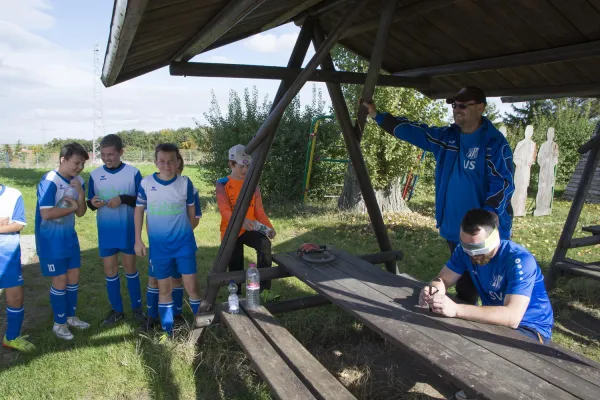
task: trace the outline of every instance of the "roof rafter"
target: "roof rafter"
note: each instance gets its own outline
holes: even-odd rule
[[[283,14],[272,20],[266,24],[261,27],[261,31],[265,31],[276,27],[282,24],[287,22],[291,19],[310,8],[323,2],[325,0],[307,0],[292,8]]]
[[[431,77],[476,72],[480,72],[505,68],[521,67],[534,65],[568,61],[600,56],[600,41],[594,41],[585,43],[554,48],[489,58],[450,64],[426,67],[396,72],[392,75],[410,77],[424,76]]]
[[[502,97],[508,99],[510,98],[525,99],[517,101],[524,101],[538,99],[566,97],[579,97],[594,96],[600,93],[600,83],[586,83],[582,84],[557,85],[502,89],[485,89],[486,97]],[[422,90],[422,93],[433,99],[441,99],[448,98],[455,95],[456,91],[433,92]]]
[[[179,50],[173,58],[174,61],[187,61],[203,51],[231,29],[235,26],[249,14],[267,0],[231,0],[227,7],[223,8],[205,27],[185,45]]]
[[[187,76],[210,77],[233,78],[262,79],[285,80],[294,79],[304,70],[301,68],[293,68],[270,66],[263,66],[236,64],[208,63],[192,62],[173,62],[170,66],[170,74],[176,76]],[[318,69],[309,75],[309,81],[354,84],[364,84],[367,74],[342,71],[338,71],[320,70]],[[429,86],[429,78],[396,77],[391,75],[380,75],[377,76],[377,84],[381,86],[403,87],[421,89],[427,89]]]

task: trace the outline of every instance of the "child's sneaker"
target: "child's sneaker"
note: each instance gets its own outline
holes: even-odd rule
[[[147,320],[146,319],[147,317],[142,308],[138,308],[134,310],[133,309],[132,313],[134,321],[139,324],[140,324]]]
[[[3,347],[14,349],[23,352],[28,352],[34,350],[35,346],[27,340],[28,334],[23,336],[19,336],[12,340],[8,340],[6,336],[4,336],[2,344]]]
[[[107,327],[112,326],[119,322],[123,320],[124,316],[124,313],[111,310],[101,324],[102,327]]]
[[[69,330],[66,324],[59,324],[55,323],[52,330],[57,337],[66,340],[72,340],[74,337],[72,333]]]
[[[68,317],[67,319],[67,323],[70,327],[74,327],[80,329],[86,329],[90,327],[90,324],[81,320],[77,317],[73,316],[74,317]]]
[[[159,344],[165,344],[169,342],[170,338],[169,334],[166,332],[161,332],[158,337],[157,340]]]

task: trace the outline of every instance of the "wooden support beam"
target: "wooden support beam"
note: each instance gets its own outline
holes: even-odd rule
[[[588,143],[593,143],[594,145],[589,151],[587,160],[568,214],[552,260],[545,278],[545,283],[547,290],[553,289],[559,276],[563,273],[558,263],[562,263],[565,259],[568,247],[565,245],[571,241],[587,196],[588,191],[592,183],[600,158],[600,143],[597,139],[600,135],[600,120],[596,125],[593,136]]]
[[[177,76],[216,77],[225,78],[266,79],[287,80],[294,79],[303,72],[303,68],[293,68],[236,64],[207,63],[195,62],[173,62],[170,66],[170,75]],[[368,74],[342,71],[330,71],[318,69],[309,74],[308,81],[327,82],[350,84],[363,84]],[[421,89],[428,89],[430,80],[427,78],[411,78],[397,77],[390,75],[386,75],[376,74],[373,78],[378,86],[407,87]]]
[[[406,6],[401,6],[391,12],[394,16],[392,22],[398,22],[414,18],[418,16],[440,8],[445,7],[455,2],[457,0],[420,0]],[[358,35],[378,29],[380,22],[380,18],[373,18],[358,24],[354,25],[346,31],[342,37],[342,39]]]
[[[276,18],[261,27],[261,32],[274,28],[278,26],[287,22],[295,17],[299,14],[316,5],[323,2],[325,0],[307,0],[291,8],[287,11],[280,15]]]
[[[392,251],[387,251],[369,254],[361,255],[359,257],[364,260],[372,264],[384,264],[393,261],[399,261],[403,259],[403,252],[399,250],[394,250]]]
[[[280,301],[266,304],[265,306],[269,312],[276,314],[281,313],[289,312],[331,304],[329,300],[319,295],[313,295],[315,296],[310,296],[287,300]]]
[[[246,153],[251,154],[273,129],[275,129],[285,110],[308,80],[309,75],[313,73],[324,58],[329,55],[329,52],[336,43],[341,35],[353,21],[369,0],[356,0],[340,20],[327,38],[320,47],[316,48],[316,52],[301,73],[292,84],[288,90],[267,118],[251,141],[247,144],[245,149]]]
[[[419,68],[396,72],[392,75],[410,77],[422,76],[431,77],[461,74],[475,72],[480,72],[505,68],[511,68],[583,59],[598,56],[600,55],[600,40],[586,43],[515,54],[489,58],[449,64]]]
[[[218,273],[225,272],[236,244],[239,232],[244,220],[252,197],[256,189],[275,133],[274,128],[254,156],[242,187],[216,258],[210,273]],[[288,62],[288,68],[300,68],[309,49],[312,35],[312,19],[302,28]],[[219,286],[209,286],[204,293],[199,312],[206,312],[211,310],[217,297]],[[272,112],[292,83],[289,81],[282,81],[273,101]],[[202,330],[196,329],[192,337],[198,340]]]
[[[236,271],[216,273],[209,273],[207,279],[208,286],[224,286],[228,285],[230,280],[232,280],[237,284],[242,283],[246,281],[246,273],[245,269],[240,271]],[[284,269],[277,267],[271,268],[260,268],[260,276],[262,281],[277,279],[291,276]]]
[[[564,245],[567,249],[574,248],[589,246],[600,244],[600,235],[594,235],[590,236],[578,238],[572,238],[566,241],[565,241]]]
[[[361,98],[367,102],[372,100],[383,58],[385,46],[389,33],[394,15],[394,10],[396,7],[397,0],[388,0],[383,9],[376,38],[375,44],[372,51],[369,67],[365,79]],[[368,114],[368,109],[361,104],[358,109],[357,116],[354,125],[354,131],[359,143],[362,139],[364,128]]]
[[[558,85],[531,87],[504,89],[488,89],[484,88],[487,97],[523,97],[527,95],[530,99],[537,95],[537,98],[568,97],[580,97],[600,93],[600,83],[587,83],[583,84]],[[444,99],[455,95],[458,87],[454,91],[432,92],[424,89],[422,93],[433,99]]]
[[[343,94],[339,84],[327,83],[327,86],[337,119],[341,126],[344,139],[365,203],[381,251],[392,251],[391,245],[378,203],[368,173],[365,162],[363,158],[358,139],[354,133],[354,130]],[[325,40],[323,32],[320,26],[316,24],[314,32],[314,43],[316,48],[320,48]],[[321,63],[322,69],[335,70],[334,63],[331,57],[328,53]],[[395,263],[390,262],[385,265],[389,272],[393,273],[397,273]]]
[[[149,0],[130,0],[124,3],[115,1],[113,12],[108,44],[106,51],[101,79],[106,88],[114,85],[121,70],[136,32],[138,28]]]
[[[570,97],[598,98],[600,98],[600,93],[592,95],[585,94],[583,95],[575,93],[546,94],[541,94],[518,96],[509,96],[501,97],[502,103],[511,103],[524,102],[538,100],[542,100],[559,98]]]
[[[266,1],[264,0],[230,0],[227,6],[222,9],[204,28],[179,50],[173,58],[174,61],[187,61],[203,51],[222,36],[235,26],[249,14]]]

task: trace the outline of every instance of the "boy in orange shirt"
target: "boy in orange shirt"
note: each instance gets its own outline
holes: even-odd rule
[[[254,248],[257,253],[257,268],[267,268],[272,266],[271,240],[277,235],[263,208],[260,189],[257,187],[250,204],[229,264],[229,271],[238,271],[244,269],[244,245]],[[229,159],[228,163],[232,173],[226,177],[216,180],[216,194],[218,206],[222,217],[220,228],[222,240],[223,238],[245,178],[251,161],[251,156],[245,153],[243,145],[239,144],[232,147],[229,151]],[[271,281],[261,281],[261,296],[264,301],[274,300],[279,297],[270,291]],[[256,222],[264,225],[270,229],[267,235],[258,231],[259,226]],[[238,294],[241,294],[241,285],[238,284]]]

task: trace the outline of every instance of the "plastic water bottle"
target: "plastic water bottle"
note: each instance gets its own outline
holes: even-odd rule
[[[272,229],[265,225],[257,221],[254,221],[254,229],[259,232],[263,234],[268,237],[270,237],[272,230]]]
[[[234,281],[235,280],[230,280],[229,283],[228,290],[230,294],[229,295],[228,299],[229,313],[234,314],[238,314],[239,312],[239,299],[237,293],[237,286]]]
[[[260,305],[260,297],[259,293],[260,289],[260,275],[258,269],[256,268],[256,264],[251,263],[248,268],[246,274],[246,304],[249,309],[257,309]]]
[[[57,204],[56,208],[68,208],[72,205],[65,199],[68,197],[72,198],[76,201],[78,197],[78,193],[77,190],[72,187],[68,187],[65,191],[62,197]],[[54,220],[56,223],[60,224],[64,224],[66,220],[65,216]]]

